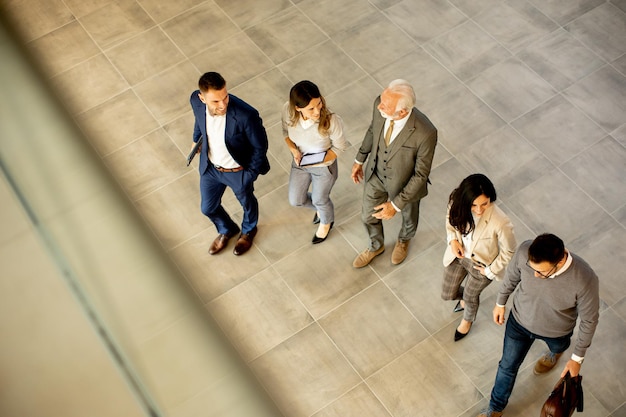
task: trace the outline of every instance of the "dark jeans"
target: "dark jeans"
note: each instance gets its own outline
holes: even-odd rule
[[[546,342],[551,352],[556,354],[564,352],[569,346],[572,334],[572,332],[564,336],[556,338],[551,338],[538,335],[530,332],[518,323],[511,313],[507,319],[502,357],[499,364],[494,386],[491,392],[490,407],[493,411],[503,411],[507,404],[512,391],[519,368],[524,360],[535,339],[540,339]]]
[[[220,203],[226,187],[231,188],[243,209],[243,219],[241,230],[243,234],[249,233],[258,224],[258,202],[254,194],[254,181],[256,178],[249,172],[245,170],[225,173],[219,171],[210,165],[200,179],[201,203],[201,210],[215,225],[219,234],[235,233],[239,229]]]

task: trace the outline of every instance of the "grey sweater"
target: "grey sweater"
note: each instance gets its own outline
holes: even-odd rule
[[[497,298],[497,304],[505,305],[510,295],[517,289],[513,298],[513,305],[511,313],[522,326],[532,333],[546,337],[563,337],[574,330],[578,316],[580,319],[578,338],[572,353],[584,358],[587,349],[590,345],[599,320],[599,284],[597,275],[583,259],[570,252],[572,263],[563,273],[553,278],[536,278],[533,271],[527,264],[530,239],[520,245],[509,264]]]

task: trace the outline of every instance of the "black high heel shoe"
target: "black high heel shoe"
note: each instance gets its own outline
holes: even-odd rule
[[[455,329],[454,340],[455,342],[460,340],[467,336],[469,333],[471,329],[471,325],[470,324],[470,329],[466,332],[468,333],[462,333]]]
[[[325,241],[333,227],[334,223],[335,222],[331,222],[330,225],[328,232],[325,237],[318,237],[317,234],[314,234],[312,241],[313,244],[317,244],[322,242]]]
[[[464,310],[464,307],[462,307],[461,302],[461,300],[459,300],[453,310],[454,313],[459,312]]]
[[[320,223],[320,219],[317,212],[316,212],[312,222],[314,224],[318,224]]]

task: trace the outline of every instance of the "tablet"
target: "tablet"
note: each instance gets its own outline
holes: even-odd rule
[[[318,164],[324,161],[327,151],[323,151],[323,152],[312,153],[308,153],[303,155],[299,165],[304,166]]]

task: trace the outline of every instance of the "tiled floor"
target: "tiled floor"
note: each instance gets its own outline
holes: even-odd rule
[[[453,303],[440,301],[445,210],[448,194],[467,174],[482,171],[495,182],[499,205],[512,217],[519,243],[547,230],[563,237],[568,248],[584,257],[600,275],[602,306],[600,324],[582,370],[585,380],[585,416],[626,416],[626,286],[622,275],[626,262],[626,1],[574,0],[208,0],[157,1],[6,0],[3,5],[9,10],[82,129],[195,290],[286,416],[442,416],[473,416],[486,404],[500,355],[503,331],[490,320],[497,283],[483,292],[483,307],[469,337],[455,344],[452,337],[461,315],[451,313]],[[368,125],[374,98],[393,78],[405,78],[415,85],[419,107],[440,130],[429,196],[423,200],[419,230],[404,264],[391,266],[388,251],[363,270],[352,269],[351,261],[368,244],[359,216],[362,187],[350,183],[349,171],[357,148]],[[200,213],[197,170],[185,167],[184,157],[191,145],[193,118],[187,101],[201,73],[212,69],[223,73],[231,91],[259,109],[269,134],[272,171],[256,182],[261,212],[259,232],[252,251],[238,259],[230,251],[211,257],[206,252],[216,230]],[[340,177],[333,191],[337,225],[326,242],[312,247],[311,212],[289,207],[286,190],[290,156],[281,136],[278,113],[292,83],[307,78],[319,84],[331,108],[344,118],[353,148],[340,156]],[[506,416],[534,416],[556,380],[557,372],[537,378],[529,367],[544,348],[537,342],[521,371]],[[388,247],[392,247],[399,225],[396,219],[386,224]],[[232,194],[224,204],[240,220],[242,212]]]

